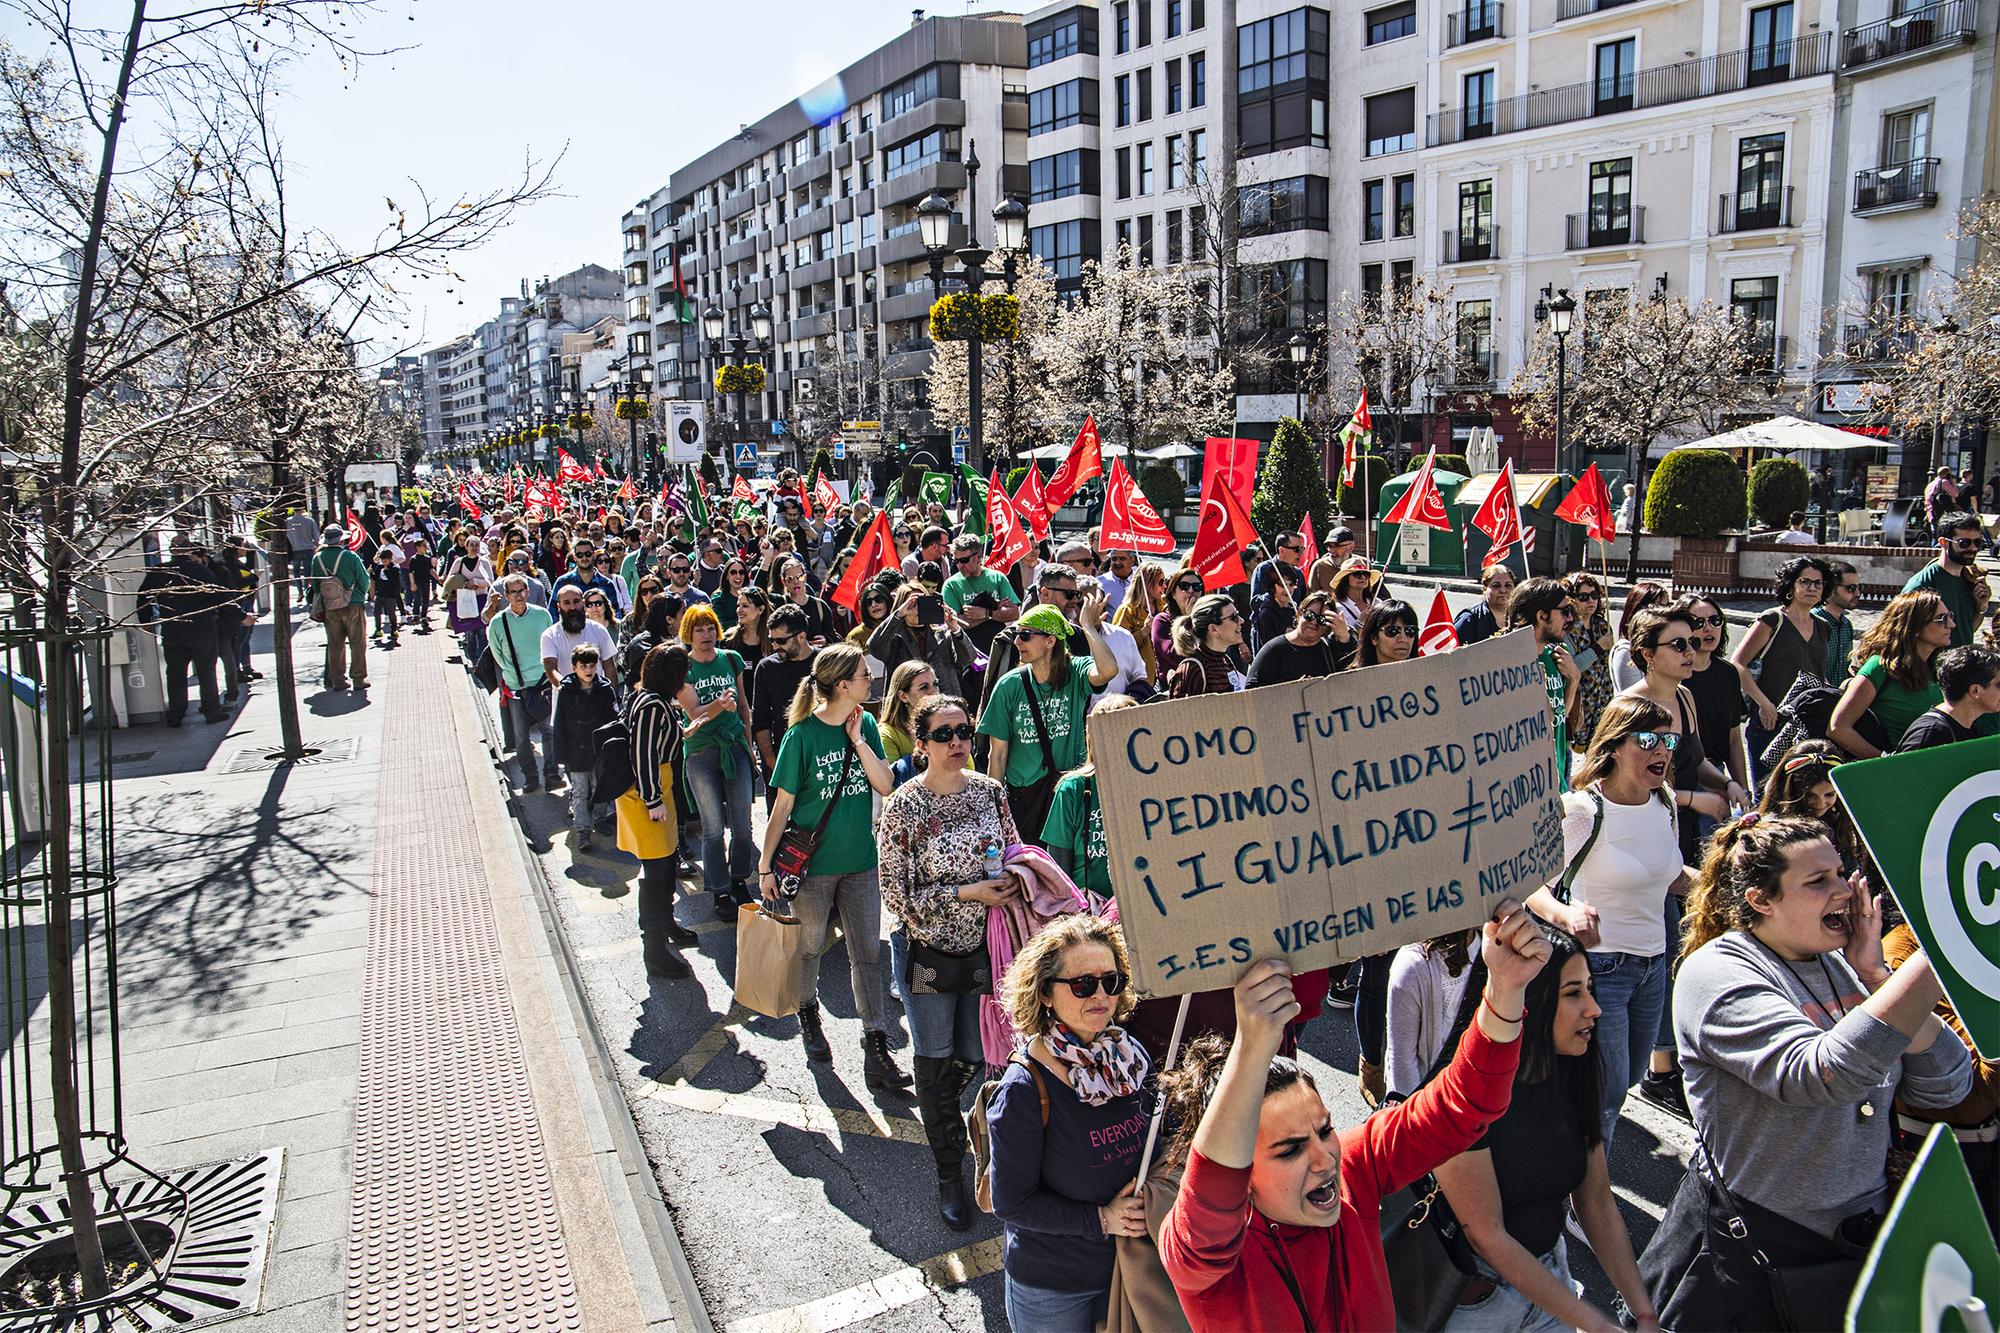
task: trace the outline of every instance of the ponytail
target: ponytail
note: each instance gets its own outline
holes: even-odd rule
[[[841,683],[850,679],[864,665],[865,655],[861,647],[840,642],[819,649],[806,676],[797,687],[788,709],[787,726],[796,726],[817,709],[830,701]]]
[[[1702,946],[1732,930],[1749,931],[1760,915],[1747,899],[1749,890],[1761,890],[1768,899],[1777,897],[1792,847],[1816,840],[1832,841],[1828,829],[1820,822],[1804,818],[1763,816],[1753,811],[1717,829],[1699,875],[1685,902],[1680,960],[1683,964]]]

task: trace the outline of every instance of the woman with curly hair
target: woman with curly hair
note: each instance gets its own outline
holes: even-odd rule
[[[1893,749],[1911,723],[1943,700],[1935,674],[1934,655],[1950,646],[1955,624],[1954,616],[1937,593],[1920,591],[1898,594],[1856,644],[1853,657],[1857,667],[1828,723],[1828,737],[1854,758],[1872,758]],[[1863,713],[1872,715],[1878,736],[1865,735],[1861,728]]]

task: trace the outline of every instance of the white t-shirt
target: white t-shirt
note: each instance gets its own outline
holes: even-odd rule
[[[1786,530],[1777,534],[1773,539],[1776,544],[1814,544],[1817,540],[1811,533],[1797,530]]]
[[[1591,953],[1624,953],[1645,957],[1658,956],[1666,950],[1664,899],[1683,867],[1672,805],[1652,795],[1641,805],[1629,806],[1605,799],[1595,787],[1589,791],[1563,794],[1564,865],[1569,866],[1589,838],[1598,801],[1602,801],[1603,821],[1597,841],[1578,869],[1571,887],[1572,903],[1591,905],[1598,910],[1600,941]]]
[[[1118,663],[1120,669],[1101,693],[1108,694],[1125,692],[1131,681],[1147,679],[1145,664],[1134,635],[1124,628],[1105,622],[1099,628]]]
[[[569,633],[558,620],[542,633],[540,649],[543,659],[555,659],[557,676],[564,677],[572,674],[571,652],[577,645],[587,643],[599,650],[601,664],[609,665],[615,662],[615,646],[608,631],[603,625],[586,620],[583,629],[574,634]]]

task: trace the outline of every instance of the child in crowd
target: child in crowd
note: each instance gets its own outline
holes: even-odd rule
[[[404,572],[395,559],[396,552],[391,544],[385,543],[377,547],[371,577],[375,614],[374,638],[391,646],[397,645],[401,609],[408,593]]]
[[[569,776],[572,825],[577,852],[589,851],[592,845],[594,804],[606,810],[601,822],[609,825],[609,800],[597,801],[593,786],[596,731],[616,716],[616,691],[600,675],[600,650],[589,644],[577,644],[571,651],[572,672],[563,678],[554,702],[552,757],[564,766]]]

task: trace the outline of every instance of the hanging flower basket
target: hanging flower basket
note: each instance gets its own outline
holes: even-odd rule
[[[1019,333],[1020,304],[1017,297],[1003,293],[982,296],[974,293],[956,293],[939,298],[931,307],[929,329],[933,341],[964,341],[976,336],[985,341],[1001,341],[1015,338]]]
[[[617,401],[614,410],[615,417],[620,420],[643,420],[649,415],[649,401],[643,398],[622,398]]]
[[[574,432],[579,432],[591,428],[594,423],[592,414],[585,412],[570,415],[567,420],[568,429]]]
[[[764,367],[758,364],[743,365],[726,365],[718,368],[714,378],[714,385],[717,393],[759,393],[764,389],[766,377]]]
[[[539,430],[539,437],[545,439],[551,439],[560,438],[562,431],[560,427],[552,423],[541,426]]]

